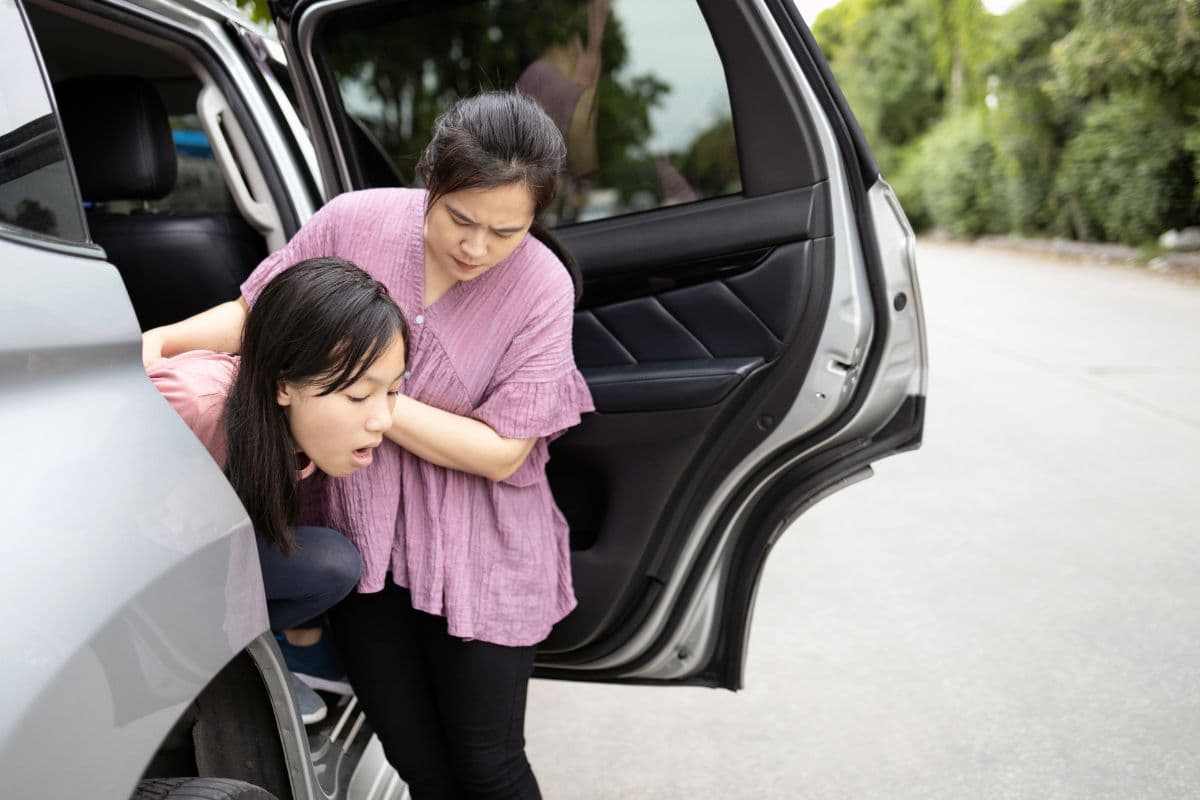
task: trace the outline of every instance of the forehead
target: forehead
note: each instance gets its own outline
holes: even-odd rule
[[[404,371],[407,355],[403,340],[397,333],[388,345],[367,368],[360,377],[360,380],[370,379],[383,383],[389,383],[395,380],[397,376]]]
[[[498,227],[505,226],[524,226],[532,220],[534,209],[534,200],[529,188],[520,182],[486,189],[471,189],[448,193],[441,198],[439,202],[471,217],[474,221]]]

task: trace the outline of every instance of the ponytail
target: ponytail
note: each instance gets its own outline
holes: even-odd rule
[[[542,242],[559,260],[566,269],[571,279],[574,291],[575,305],[578,306],[583,293],[583,285],[582,274],[577,262],[565,245],[547,228],[539,221],[535,220],[529,230],[530,235]]]

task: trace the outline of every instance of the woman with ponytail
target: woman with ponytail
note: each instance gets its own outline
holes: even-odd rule
[[[538,786],[524,752],[525,701],[536,646],[574,606],[566,521],[553,501],[545,470],[548,443],[594,408],[586,385],[574,362],[571,335],[579,278],[566,251],[534,222],[554,198],[566,151],[560,131],[534,100],[518,93],[491,92],[457,101],[438,121],[418,169],[426,189],[375,189],[338,195],[315,215],[284,249],[265,260],[242,286],[242,298],[144,336],[144,357],[236,343],[248,307],[261,303],[264,286],[299,259],[333,255],[352,260],[386,285],[413,326],[409,374],[373,468],[324,485],[321,506],[327,524],[345,533],[362,553],[363,569],[357,589],[330,612],[335,638],[352,685],[389,758],[417,800],[476,797],[538,798]]]

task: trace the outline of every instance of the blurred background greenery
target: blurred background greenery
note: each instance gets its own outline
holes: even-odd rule
[[[940,228],[961,236],[1008,233],[1145,244],[1167,229],[1196,224],[1200,187],[1200,36],[1196,0],[1025,0],[1000,16],[989,13],[978,0],[845,0],[817,15],[812,28],[884,171],[917,229]]]

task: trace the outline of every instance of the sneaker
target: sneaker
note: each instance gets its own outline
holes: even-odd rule
[[[278,644],[288,667],[298,679],[313,689],[346,696],[352,695],[353,691],[347,680],[344,669],[331,642],[331,632],[326,628],[320,641],[310,646],[299,646],[289,643],[282,634],[277,636]]]
[[[292,693],[299,713],[304,724],[309,725],[322,721],[327,716],[327,708],[325,703],[319,695],[311,688],[299,680],[295,674],[291,673],[290,678]]]

